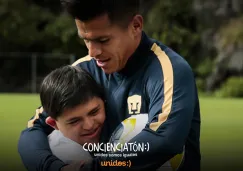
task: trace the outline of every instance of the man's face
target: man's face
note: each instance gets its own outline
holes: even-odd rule
[[[82,104],[74,108],[67,110],[64,111],[61,116],[57,118],[56,124],[57,128],[62,132],[64,136],[82,145],[85,143],[95,143],[99,142],[99,141],[101,130],[105,120],[105,109],[103,100],[99,98],[96,97],[84,104]]]
[[[83,22],[77,19],[75,20],[78,31],[79,37],[83,39],[89,51],[89,56],[93,57],[96,61],[98,66],[102,68],[104,72],[108,74],[119,71],[124,67],[128,59],[135,51],[139,43],[141,37],[142,27],[142,20],[141,16],[135,16],[128,26],[127,28],[123,28],[117,24],[111,24],[110,20],[106,14],[87,22]]]

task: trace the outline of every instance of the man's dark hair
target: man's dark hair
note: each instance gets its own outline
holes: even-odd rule
[[[74,18],[84,22],[89,21],[95,18],[104,14],[108,14],[111,23],[115,23],[126,27],[133,17],[135,15],[139,13],[140,0],[60,0],[62,5],[67,12]]]
[[[95,97],[101,98],[104,102],[104,92],[102,88],[87,71],[77,67],[67,65],[69,66],[64,66],[56,69],[47,75],[44,79],[41,85],[40,90],[40,97],[41,103],[45,111],[50,116],[55,119],[57,119],[61,115],[64,110],[73,108],[81,104],[85,104],[90,100]]]

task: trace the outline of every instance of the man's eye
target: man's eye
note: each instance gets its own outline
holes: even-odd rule
[[[103,39],[99,40],[100,43],[104,43],[109,41],[109,39]]]

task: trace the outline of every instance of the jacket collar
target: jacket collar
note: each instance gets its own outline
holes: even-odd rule
[[[126,76],[130,76],[134,74],[144,65],[145,65],[147,60],[148,60],[149,54],[151,52],[151,48],[153,44],[153,41],[147,36],[145,32],[142,32],[142,35],[141,40],[139,45],[135,51],[128,60],[124,68],[120,71],[116,73],[115,74],[115,75]]]

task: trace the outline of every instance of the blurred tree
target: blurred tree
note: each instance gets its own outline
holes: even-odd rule
[[[78,38],[74,21],[60,10],[59,1],[38,1],[26,0],[7,0],[0,0],[0,40],[1,44],[0,51],[2,52],[11,51],[15,51],[44,52],[72,53],[76,53],[78,55],[84,55],[87,50],[81,42],[81,45]],[[56,4],[59,8],[53,8]]]
[[[238,74],[243,72],[243,64],[240,59],[242,59],[243,45],[242,30],[243,26],[242,22],[243,0],[182,0],[178,1],[164,0],[141,0],[142,4],[141,11],[145,19],[144,29],[149,35],[175,50],[185,58],[192,67],[201,84],[201,88],[204,89],[206,84],[207,89],[212,90],[220,85],[229,76]],[[0,0],[0,52],[23,52],[58,53],[74,54],[78,58],[87,55],[87,49],[82,41],[78,38],[75,23],[69,16],[65,14],[61,8],[59,0]],[[14,71],[21,70],[25,66],[22,76],[15,76],[16,81],[12,81],[19,85],[24,76],[29,74],[30,68],[30,64],[26,64],[26,59],[21,60],[3,61],[0,64],[0,84],[9,82],[4,78],[14,77]],[[63,61],[53,60],[42,58],[37,63],[45,66],[38,69],[38,74],[42,75],[52,66],[62,65]],[[225,65],[226,60],[230,65]],[[206,77],[208,81],[205,81]]]
[[[230,19],[227,23],[223,25],[224,26],[219,29],[218,39],[218,43],[217,41],[218,48],[224,49],[233,44],[238,45],[239,45],[243,44],[243,14],[242,16]]]
[[[192,8],[193,0],[184,0],[178,1],[164,0],[160,0],[155,2],[145,17],[145,29],[149,35],[156,39],[160,40],[161,42],[175,50],[180,54],[187,59],[187,60],[194,68],[198,65],[198,61],[200,45],[200,41],[198,31],[198,26],[197,19],[194,13]]]
[[[220,87],[223,82],[227,80],[229,77],[234,76],[243,76],[243,21],[243,16],[233,18],[229,20],[224,24],[222,26],[219,30],[215,37],[215,45],[217,49],[218,53],[216,60],[214,64],[214,68],[210,74],[207,80],[207,91],[209,92],[214,90]]]
[[[63,13],[59,6],[60,2],[58,1],[51,1],[15,0],[0,0],[0,42],[1,64],[0,62],[1,91],[17,91],[24,90],[24,87],[28,86],[31,79],[31,61],[28,55],[26,53],[26,58],[10,59],[2,52],[31,52],[67,54],[73,54],[79,57],[86,55],[87,50],[83,43],[78,38],[74,21],[69,17]],[[59,66],[64,64],[68,64],[69,61],[65,60],[56,60],[45,58],[41,58],[39,55],[37,77],[45,75],[48,71],[56,66]]]

